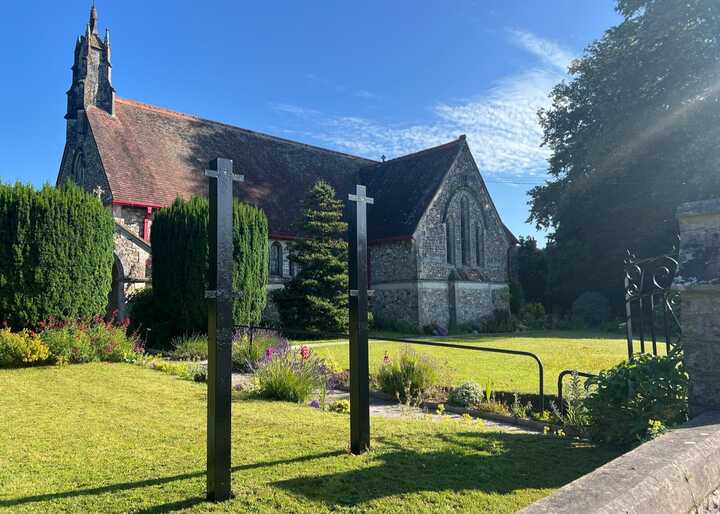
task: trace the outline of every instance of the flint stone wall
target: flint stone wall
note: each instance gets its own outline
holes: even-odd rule
[[[673,286],[680,290],[682,302],[681,315],[684,357],[690,379],[690,415],[696,415],[709,409],[720,409],[720,198],[706,201],[683,204],[677,212],[680,229],[680,253],[679,272]]]

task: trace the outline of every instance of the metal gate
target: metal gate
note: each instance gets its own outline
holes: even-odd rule
[[[680,304],[679,293],[671,288],[678,269],[677,253],[675,248],[671,254],[648,258],[638,258],[628,250],[626,254],[624,270],[625,274],[625,305],[628,360],[632,360],[637,353],[650,353],[656,356],[660,353],[659,344],[665,343],[666,355],[673,355],[680,350],[681,330],[678,315]],[[635,348],[635,342],[639,342],[639,352]]]

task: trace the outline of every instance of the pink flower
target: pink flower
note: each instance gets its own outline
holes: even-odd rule
[[[306,346],[308,345],[303,345],[300,350],[300,353],[302,360],[306,360],[310,357],[311,351],[310,347]]]
[[[387,365],[391,363],[391,360],[387,352],[385,352],[383,360],[383,365]]]
[[[268,347],[265,351],[265,356],[267,360],[271,360],[273,356],[274,350],[274,348],[272,347]]]

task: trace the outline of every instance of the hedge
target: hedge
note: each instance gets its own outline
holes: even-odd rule
[[[205,332],[207,328],[207,303],[204,295],[207,287],[208,257],[208,202],[206,198],[195,197],[187,201],[178,198],[170,207],[156,212],[151,233],[151,242],[153,250],[153,300],[163,318],[168,322],[170,335],[184,333]],[[234,262],[233,284],[236,291],[242,291],[242,297],[234,303],[234,319],[236,324],[258,323],[266,303],[266,287],[268,279],[268,229],[267,220],[263,212],[256,208],[236,201],[233,208]]]
[[[18,184],[12,185],[0,185],[0,324],[6,323],[15,330],[34,328],[44,319],[86,319],[105,313],[112,282],[113,238],[114,223],[110,213],[103,207],[96,197],[71,184],[58,188],[46,186],[37,192],[32,186]]]

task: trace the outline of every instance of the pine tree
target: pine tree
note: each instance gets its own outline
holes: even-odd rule
[[[289,258],[300,270],[284,289],[275,293],[274,297],[284,329],[321,333],[344,332],[348,325],[348,264],[347,224],[343,219],[343,204],[336,198],[334,189],[326,182],[319,180],[312,186],[303,203],[303,216],[300,230],[303,237],[292,245]]]

